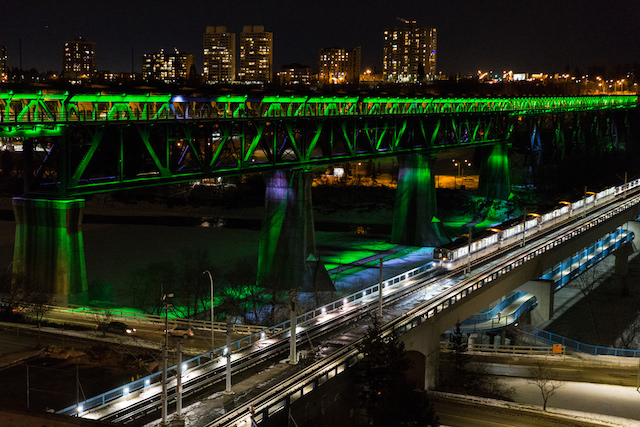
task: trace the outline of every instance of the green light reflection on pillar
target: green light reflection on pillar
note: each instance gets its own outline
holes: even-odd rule
[[[391,242],[413,246],[437,246],[450,240],[446,237],[442,223],[436,217],[436,204],[435,187],[431,169],[432,155],[420,154],[415,153],[397,157],[400,166],[392,230]]]
[[[81,228],[84,200],[79,199],[69,200],[34,199],[17,197],[12,200],[16,223],[13,269],[14,277],[25,278],[27,286],[31,286],[54,296],[57,303],[62,304],[87,302],[87,285],[83,238]]]
[[[511,192],[508,150],[507,142],[495,144],[489,148],[488,156],[483,161],[481,167],[479,181],[479,194],[489,199],[496,199],[507,200]]]

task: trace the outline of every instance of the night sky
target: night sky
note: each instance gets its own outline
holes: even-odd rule
[[[154,0],[23,0],[19,1],[1,0],[0,5],[0,44],[7,46],[10,66],[19,66],[19,39],[22,43],[23,68],[61,71],[63,42],[79,35],[97,43],[97,69],[120,72],[132,70],[132,48],[134,70],[140,73],[142,53],[177,47],[181,51],[195,54],[198,73],[202,71],[202,38],[206,25],[225,25],[239,37],[243,25],[264,25],[266,30],[274,33],[274,59],[276,70],[284,63],[298,62],[317,68],[317,52],[321,47],[362,45],[362,66],[381,70],[383,29],[397,24],[396,17],[416,20],[421,25],[437,27],[438,33],[438,70],[447,73],[472,73],[479,69],[496,71],[561,72],[597,65],[612,69],[616,66],[640,62],[640,3],[636,0],[540,0],[536,1],[506,0],[369,0],[297,0]]]

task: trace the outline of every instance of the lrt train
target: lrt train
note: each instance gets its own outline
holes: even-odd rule
[[[560,202],[559,206],[554,209],[542,214],[530,213],[524,218],[513,219],[496,226],[472,235],[470,240],[467,235],[441,247],[434,248],[434,261],[439,268],[453,270],[466,265],[469,261],[490,255],[494,251],[517,242],[525,237],[532,236],[551,225],[582,213],[625,194],[629,191],[640,187],[640,178],[622,185],[611,187],[596,193],[588,192],[585,197],[574,202]]]

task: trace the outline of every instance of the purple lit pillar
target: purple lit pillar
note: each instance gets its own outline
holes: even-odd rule
[[[266,184],[265,211],[260,240],[258,266],[258,284],[275,289],[293,289],[313,291],[333,290],[333,285],[324,266],[317,256],[311,197],[311,174],[301,171],[274,171],[263,174]]]

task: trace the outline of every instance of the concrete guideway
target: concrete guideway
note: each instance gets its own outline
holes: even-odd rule
[[[419,306],[418,311],[412,310],[402,309],[400,313],[406,313],[411,310],[412,314],[408,317],[401,315],[402,320],[399,322],[391,322],[395,325],[403,328],[410,324],[411,320],[411,316],[416,315],[421,318],[419,313],[423,313],[428,317],[432,317],[433,314],[429,315],[429,307],[433,307],[433,303],[437,306],[443,306],[443,310],[445,308],[442,301],[450,301],[449,296],[441,297],[428,296],[425,294],[425,299],[421,299],[422,302],[417,303]],[[456,285],[453,283],[439,290],[440,292],[444,291],[444,293],[450,295],[451,291],[455,292],[459,292],[462,284]],[[523,251],[531,250],[531,247],[538,247],[535,245],[531,244],[531,246],[522,250],[516,251],[515,255],[505,257],[507,262],[509,263],[521,256]],[[584,223],[579,221],[575,227],[584,227]],[[566,233],[566,230],[561,230],[560,234]],[[495,266],[499,263],[497,261],[491,264]],[[584,221],[592,221],[591,217],[590,217]],[[549,245],[550,249],[556,245]],[[512,270],[510,269],[505,271],[508,272]],[[518,267],[522,264],[518,263]],[[420,291],[418,294],[422,294]]]

